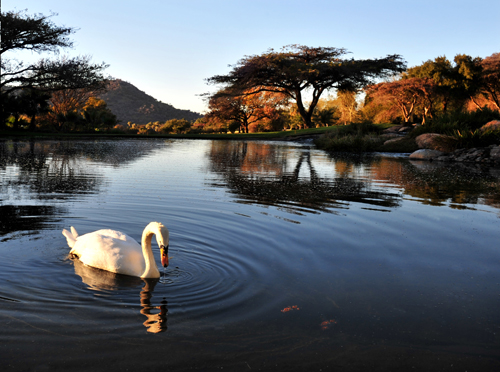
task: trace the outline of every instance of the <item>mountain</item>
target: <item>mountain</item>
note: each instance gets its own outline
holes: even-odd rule
[[[139,89],[130,83],[119,79],[110,80],[106,92],[97,96],[106,102],[108,107],[117,117],[121,124],[126,124],[128,121],[136,124],[145,124],[157,121],[164,122],[171,119],[184,119],[193,121],[203,116],[200,114],[189,110],[175,109],[172,105],[160,102]]]

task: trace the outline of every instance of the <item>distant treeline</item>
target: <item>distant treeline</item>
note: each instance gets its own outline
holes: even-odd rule
[[[48,16],[9,11],[1,13],[1,104],[0,129],[91,132],[100,131],[115,131],[127,133],[181,133],[252,132],[275,131],[357,123],[426,123],[454,112],[468,112],[478,110],[500,111],[500,52],[484,58],[460,54],[451,61],[442,56],[410,68],[401,56],[396,54],[377,59],[358,60],[343,57],[349,52],[343,48],[290,45],[276,51],[271,49],[261,55],[247,56],[236,63],[228,74],[209,77],[206,83],[217,86],[216,92],[205,95],[209,111],[204,116],[188,110],[180,110],[154,99],[127,82],[107,78],[103,72],[107,67],[106,63],[95,64],[87,57],[44,59],[32,64],[8,58],[8,52],[26,50],[38,53],[57,53],[62,49],[72,47],[69,37],[75,29],[55,25]]]

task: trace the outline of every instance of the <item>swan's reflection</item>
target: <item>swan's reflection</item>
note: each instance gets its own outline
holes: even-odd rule
[[[159,306],[152,306],[151,303],[152,292],[155,286],[158,281],[157,279],[144,279],[145,285],[140,293],[142,309],[141,308],[140,313],[146,316],[147,320],[143,324],[147,329],[148,332],[155,333],[165,332],[167,329],[167,315],[168,311],[167,306],[167,302],[165,298],[160,302],[162,304]],[[157,309],[160,312],[156,312]]]
[[[141,283],[145,283],[140,293],[140,298],[141,308],[140,313],[146,316],[147,320],[143,322],[148,332],[155,333],[165,332],[167,329],[167,301],[164,297],[158,306],[152,306],[151,301],[154,289],[159,279],[147,279],[117,274],[103,270],[97,269],[86,265],[77,259],[72,259],[74,265],[75,273],[82,278],[82,282],[87,285],[89,289],[97,291],[115,291],[125,287],[138,287]]]

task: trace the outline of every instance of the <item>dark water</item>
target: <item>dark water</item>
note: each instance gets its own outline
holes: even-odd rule
[[[403,157],[331,157],[306,145],[275,142],[126,140],[104,141],[0,141],[0,362],[2,371],[90,370],[94,371],[125,370],[182,371],[186,370],[363,371],[422,370],[499,371],[500,363],[500,169],[432,163],[412,163]],[[104,228],[120,230],[138,240],[149,221],[162,221],[171,232],[167,283],[116,275],[88,267],[67,257],[69,249],[60,230],[74,226],[81,234]],[[160,261],[158,247],[154,246],[158,265]]]

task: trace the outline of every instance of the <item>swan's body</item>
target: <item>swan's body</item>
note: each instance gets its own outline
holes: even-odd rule
[[[70,231],[64,229],[62,233],[67,238],[68,244],[71,248],[70,255],[78,257],[84,264],[111,272],[145,278],[159,278],[160,274],[154,258],[151,246],[152,236],[156,234],[156,239],[161,251],[163,266],[168,266],[168,254],[169,234],[168,229],[158,222],[152,222],[146,226],[142,236],[142,246],[137,243],[134,239],[125,234],[118,231],[107,229],[100,230],[80,236],[72,226]]]

